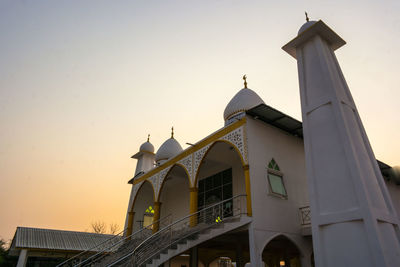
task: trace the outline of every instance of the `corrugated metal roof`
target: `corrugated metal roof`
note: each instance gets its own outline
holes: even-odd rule
[[[70,231],[46,229],[22,227],[17,227],[17,229],[12,244],[12,249],[27,248],[58,250],[73,251],[83,251],[91,249],[93,251],[99,251],[103,248],[101,246],[97,248],[93,249],[92,248],[114,237],[115,237],[115,242],[119,241],[121,237],[112,235]]]
[[[265,104],[261,104],[247,111],[246,113],[251,116],[272,125],[289,133],[298,137],[303,138],[303,132],[302,123],[299,121],[273,108]]]
[[[303,133],[302,122],[299,121],[271,107],[265,104],[261,104],[245,112],[254,118],[262,121],[266,123],[274,126],[282,130],[300,138],[303,138]],[[378,160],[377,161],[380,169],[383,176],[386,180],[392,180],[398,185],[400,185],[400,177],[394,172],[392,167]]]

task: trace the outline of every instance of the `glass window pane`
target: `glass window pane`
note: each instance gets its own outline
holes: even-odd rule
[[[223,173],[223,184],[232,183],[232,169],[227,169],[229,170],[225,170]]]
[[[231,184],[229,185],[224,185],[223,190],[223,200],[228,199],[232,197],[232,186]]]
[[[199,193],[204,192],[204,180],[200,180],[199,183],[199,188],[198,191],[199,189]]]
[[[144,215],[143,220],[143,227],[146,227],[152,224],[153,222],[153,216],[148,215]]]
[[[271,187],[272,192],[278,194],[286,196],[286,190],[285,190],[283,182],[282,177],[272,174],[268,174],[268,176]]]
[[[215,189],[215,187],[220,187],[222,184],[222,174],[220,173],[216,175],[215,175],[213,179],[213,183]]]
[[[206,178],[205,181],[205,191],[207,191],[211,189],[212,189],[212,179]]]

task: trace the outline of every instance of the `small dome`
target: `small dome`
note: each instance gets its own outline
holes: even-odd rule
[[[156,162],[159,163],[159,161],[165,161],[177,155],[183,150],[180,144],[172,137],[171,138],[167,140],[161,145],[156,154],[155,157]]]
[[[316,23],[318,21],[308,21],[302,25],[298,32],[298,36],[299,35],[307,29]]]
[[[147,141],[141,145],[140,148],[140,152],[147,152],[154,153],[154,146],[148,141]]]
[[[260,104],[264,104],[264,101],[252,90],[247,88],[243,88],[232,98],[226,107],[224,111],[224,117],[225,121],[231,118],[232,116],[250,109]]]

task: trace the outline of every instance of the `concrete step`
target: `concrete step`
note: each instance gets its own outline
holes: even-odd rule
[[[206,230],[200,232],[192,236],[195,238],[185,238],[185,243],[180,243],[175,247],[168,249],[167,253],[160,253],[160,258],[152,260],[152,265],[148,266],[158,266],[162,264],[170,259],[199,244],[207,240],[211,239],[228,232],[243,226],[250,223],[252,219],[249,217],[245,216],[240,218],[229,220],[225,222],[214,225],[210,228]]]

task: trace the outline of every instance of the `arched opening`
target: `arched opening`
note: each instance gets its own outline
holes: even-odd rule
[[[271,240],[265,247],[262,254],[262,259],[266,267],[301,267],[300,260],[301,253],[295,244],[289,239],[283,235],[279,235]]]
[[[190,196],[189,188],[190,188],[189,182],[189,178],[186,171],[182,166],[178,165],[174,165],[167,174],[164,180],[160,190],[159,202],[161,203],[160,210],[160,218],[170,215],[173,222],[189,214]]]
[[[154,201],[154,191],[152,186],[150,182],[145,181],[142,185],[138,191],[133,204],[133,233],[137,231],[143,227],[152,224],[152,217],[153,211],[152,213]]]
[[[209,264],[209,267],[231,267],[233,262],[231,258],[226,256],[220,256],[215,259]]]
[[[196,182],[198,189],[198,211],[206,207],[221,201],[225,201],[237,195],[246,194],[245,178],[244,173],[242,160],[234,145],[224,141],[217,141],[212,145],[203,158],[197,172]],[[233,206],[232,202],[227,201],[224,205],[229,205]]]

